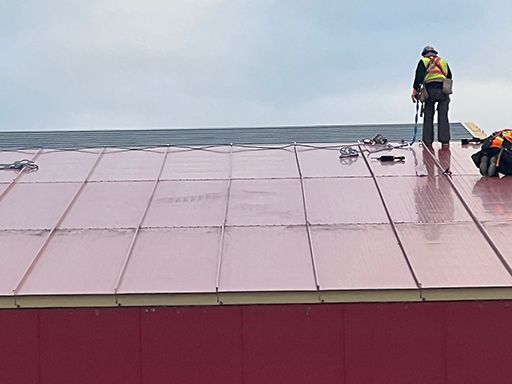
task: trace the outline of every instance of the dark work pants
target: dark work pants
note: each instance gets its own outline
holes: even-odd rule
[[[442,84],[434,84],[436,85],[427,84],[428,98],[425,103],[423,129],[423,142],[428,145],[431,145],[434,139],[434,124],[433,122],[436,104],[437,104],[438,118],[438,140],[443,143],[448,143],[450,140],[450,128],[448,116],[448,112],[450,99],[448,95],[444,94],[440,85]]]

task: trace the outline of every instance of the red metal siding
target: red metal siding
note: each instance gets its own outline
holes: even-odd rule
[[[39,360],[39,311],[35,310],[10,310],[6,311],[0,311],[0,383],[30,384],[39,383],[39,371],[40,367]]]
[[[398,304],[357,305],[348,306],[345,311],[345,323],[346,383],[354,384],[383,383],[404,384],[419,383],[432,384],[444,383],[444,365],[445,355],[444,350],[443,311],[442,307],[435,304]]]
[[[298,305],[296,306],[276,306],[272,307],[256,306],[243,308],[243,327],[242,331],[243,341],[244,384],[276,383],[306,383],[310,384],[329,383],[343,383],[343,306],[310,306]]]
[[[447,342],[446,349],[447,371],[446,383],[467,384],[510,383],[512,376],[512,302],[484,302],[471,304],[459,303],[446,307],[446,322]]]
[[[142,361],[142,373],[143,383],[184,383],[191,384],[214,383],[240,383],[242,376],[242,341],[240,332],[241,326],[241,311],[240,307],[210,308],[154,308],[142,309],[141,322],[142,335],[141,339]]]
[[[1,363],[0,383],[76,383],[218,383],[243,384],[320,383],[325,384],[418,383],[439,384],[508,383],[512,374],[512,303],[507,301],[488,302],[300,305],[272,305],[246,306],[77,309],[0,310]]]
[[[121,383],[125,384],[140,383],[140,364],[139,309],[126,309],[121,310],[115,309],[62,309],[40,310],[40,384],[71,383],[78,384],[109,383]]]

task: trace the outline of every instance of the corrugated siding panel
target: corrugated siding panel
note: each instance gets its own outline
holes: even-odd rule
[[[139,317],[139,309],[125,309],[121,311],[114,309],[102,309],[60,310],[56,309],[51,311],[40,311],[39,330],[39,350],[40,366],[39,379],[41,384],[67,383],[81,384],[103,382],[134,384],[140,384],[140,364],[141,358],[139,336],[140,332]]]
[[[289,144],[295,142],[301,143],[352,142],[381,133],[391,141],[410,140],[413,135],[413,124],[382,124],[380,125],[350,125],[270,127],[216,128],[164,129],[124,130],[55,131],[23,132],[0,132],[0,148],[69,148],[115,146],[119,147],[181,145],[227,145],[231,143],[246,144]],[[472,137],[461,123],[451,123],[451,135],[453,140]],[[421,137],[421,126],[417,137]]]
[[[283,383],[312,384],[317,383],[362,384],[387,382],[397,384],[423,383],[436,384],[467,384],[508,383],[512,374],[511,355],[512,334],[510,330],[512,307],[510,301],[470,302],[243,306],[114,308],[15,310],[0,311],[0,358],[3,363],[0,375],[1,383],[156,383],[172,381],[183,383],[256,383],[279,384]]]

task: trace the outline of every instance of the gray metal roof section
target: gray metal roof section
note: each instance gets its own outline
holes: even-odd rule
[[[0,149],[31,148],[68,149],[91,147],[129,147],[197,145],[256,144],[271,144],[306,143],[355,142],[360,139],[373,137],[379,133],[387,137],[389,141],[412,140],[414,124],[383,124],[381,125],[326,125],[304,126],[262,127],[228,128],[154,129],[134,130],[93,130],[71,131],[8,131],[0,132]],[[451,123],[451,134],[453,140],[473,137],[462,123]],[[418,130],[417,139],[421,138],[421,124]]]

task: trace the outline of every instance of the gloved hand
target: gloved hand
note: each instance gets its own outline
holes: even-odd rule
[[[419,94],[416,89],[413,89],[412,91],[411,98],[413,103],[416,103],[419,98]]]

